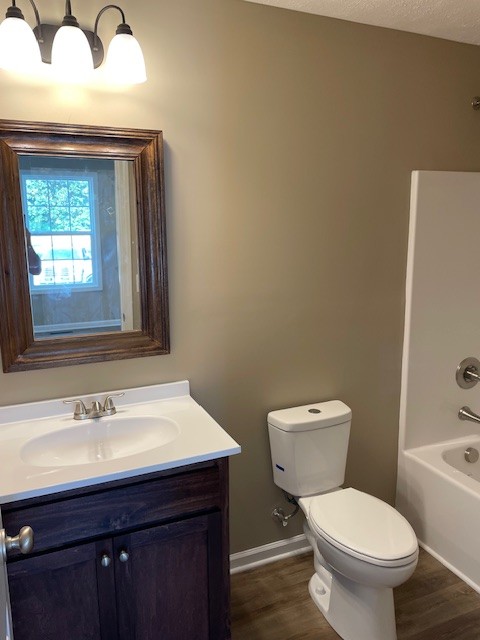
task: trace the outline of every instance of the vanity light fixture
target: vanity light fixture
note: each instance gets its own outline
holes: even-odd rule
[[[41,64],[41,56],[39,46],[34,33],[25,20],[21,11],[15,4],[15,0],[13,0],[13,4],[7,10],[5,19],[0,25],[0,68],[8,69],[14,71],[25,71],[35,68]],[[40,24],[38,12],[32,2],[35,13],[37,24]]]
[[[7,10],[5,19],[0,25],[0,68],[16,71],[28,71],[34,73],[40,68],[41,62],[52,65],[52,68],[61,79],[71,82],[87,81],[94,68],[98,68],[104,60],[104,47],[98,35],[98,25],[101,15],[110,8],[120,12],[122,22],[118,25],[116,33],[109,46],[104,67],[106,82],[121,84],[138,84],[146,81],[145,63],[141,48],[125,18],[125,14],[119,6],[111,4],[107,5],[100,10],[96,18],[93,32],[80,28],[79,24],[72,12],[70,0],[65,2],[65,15],[60,26],[42,23],[34,0],[29,0],[35,15],[36,25],[33,30],[29,27],[21,11],[16,5],[16,0],[11,0],[12,4]]]

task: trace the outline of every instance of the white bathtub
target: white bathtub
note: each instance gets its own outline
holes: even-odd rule
[[[480,594],[480,460],[475,463],[467,463],[463,454],[469,446],[480,450],[480,438],[470,436],[463,438],[400,451],[397,492],[397,508],[412,524],[421,545],[429,552],[476,590]]]

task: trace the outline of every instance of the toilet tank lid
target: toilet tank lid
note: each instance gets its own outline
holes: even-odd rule
[[[323,428],[345,423],[351,420],[352,413],[350,408],[344,402],[337,400],[332,400],[273,411],[269,412],[267,419],[268,424],[287,432],[297,432]]]

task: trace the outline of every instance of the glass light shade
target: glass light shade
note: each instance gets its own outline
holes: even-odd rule
[[[82,30],[79,27],[63,25],[56,33],[53,41],[52,50],[52,67],[62,80],[72,82],[81,82],[87,80],[94,68],[92,54],[88,41]]]
[[[137,84],[145,82],[147,78],[143,54],[140,45],[134,36],[129,34],[116,34],[110,43],[107,53],[105,65],[105,76],[107,81],[118,84]]]
[[[41,56],[39,46],[33,31],[24,19],[13,17],[8,17],[0,25],[0,68],[15,71],[20,71],[24,72],[33,70],[41,65]]]

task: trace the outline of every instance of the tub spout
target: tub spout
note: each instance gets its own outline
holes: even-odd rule
[[[459,410],[458,415],[458,416],[460,420],[467,420],[480,423],[480,416],[473,412],[468,406],[464,406]]]

